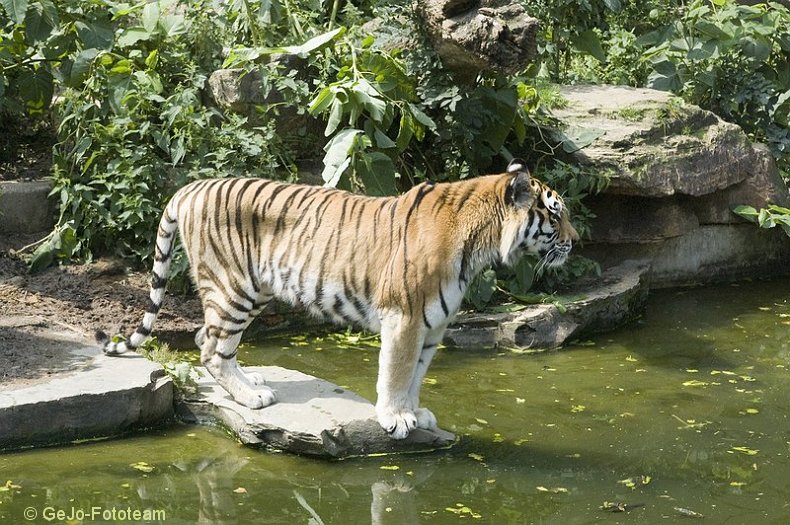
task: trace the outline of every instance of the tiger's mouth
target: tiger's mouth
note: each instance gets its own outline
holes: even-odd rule
[[[557,267],[563,265],[567,260],[571,252],[572,244],[570,243],[563,242],[553,245],[547,252],[543,258],[547,267]]]

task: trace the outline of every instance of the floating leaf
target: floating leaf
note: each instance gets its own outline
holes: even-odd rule
[[[557,494],[564,493],[568,493],[568,489],[563,487],[556,487],[548,488],[543,486],[539,486],[535,488],[541,492],[547,492]]]
[[[673,511],[674,510],[679,514],[688,517],[698,518],[702,518],[705,516],[693,510],[692,510],[680,507],[674,507]]]
[[[154,466],[148,464],[148,463],[140,461],[140,462],[130,464],[130,467],[145,473],[149,473],[153,471],[154,470]]]
[[[233,491],[234,493],[239,494],[247,494],[247,489],[243,487],[239,487],[235,489],[233,489]]]
[[[728,452],[732,453],[734,452],[738,452],[751,456],[757,455],[759,452],[759,450],[753,449],[743,446],[737,446],[735,447],[731,447],[731,448]]]
[[[571,412],[574,413],[578,413],[582,412],[586,409],[585,405],[574,405],[573,407],[572,405]]]
[[[480,462],[484,461],[484,456],[481,455],[476,453],[469,453],[467,456],[472,459]]]
[[[470,508],[460,503],[456,503],[456,507],[448,507],[444,509],[447,511],[459,515],[460,517],[464,517],[468,516],[477,519],[483,518],[480,514],[475,512]]]
[[[379,467],[382,470],[392,471],[396,471],[400,469],[400,467],[396,465],[384,465]]]
[[[639,487],[644,486],[650,483],[652,479],[651,476],[644,475],[634,477],[621,480],[618,481],[619,484],[622,484],[629,488],[633,490]]]
[[[694,380],[690,380],[682,383],[683,386],[692,387],[708,386],[710,383],[704,381]]]

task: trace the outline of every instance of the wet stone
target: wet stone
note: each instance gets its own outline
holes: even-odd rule
[[[440,429],[434,432],[416,428],[405,440],[395,441],[377,423],[373,404],[356,394],[329,382],[297,371],[273,366],[260,367],[245,367],[246,372],[258,372],[277,394],[278,402],[260,410],[249,409],[234,402],[228,393],[217,384],[203,368],[198,369],[202,375],[198,382],[198,395],[178,402],[177,415],[188,422],[219,425],[229,430],[243,443],[252,446],[276,449],[303,455],[337,458],[383,453],[426,451],[449,447],[457,441],[455,435]]]

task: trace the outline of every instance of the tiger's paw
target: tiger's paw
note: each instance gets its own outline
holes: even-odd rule
[[[254,389],[245,389],[232,395],[236,402],[248,408],[255,409],[261,409],[273,404],[276,402],[276,396],[274,392],[270,387],[261,386],[253,390]]]
[[[417,428],[417,418],[412,411],[404,409],[394,411],[390,409],[381,409],[377,408],[377,418],[380,425],[393,439],[398,440],[405,439],[411,431]]]
[[[265,380],[261,374],[256,372],[244,372],[245,377],[250,384],[257,387],[265,384]]]
[[[417,421],[417,428],[429,430],[436,430],[438,426],[437,420],[435,416],[429,409],[425,408],[419,408],[415,410],[415,414]]]

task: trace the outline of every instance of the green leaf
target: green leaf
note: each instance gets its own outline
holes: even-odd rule
[[[322,89],[310,104],[308,111],[311,115],[316,115],[325,111],[335,99],[334,93],[331,87],[327,86]]]
[[[58,26],[59,18],[57,8],[48,0],[41,0],[29,7],[25,21],[25,41],[30,44],[47,40]]]
[[[154,32],[159,21],[160,15],[159,2],[149,2],[144,5],[141,21],[143,28],[150,34]]]
[[[612,11],[616,13],[618,13],[622,10],[622,6],[620,0],[604,0],[604,4]]]
[[[397,193],[396,182],[396,174],[394,164],[391,158],[387,155],[381,152],[372,151],[360,154],[355,163],[356,172],[359,176],[363,184],[367,194],[380,196],[393,195]]]
[[[590,55],[597,59],[600,62],[606,62],[606,55],[602,47],[600,39],[597,33],[592,29],[588,29],[577,35],[572,38],[573,45],[580,51]]]
[[[559,138],[561,139],[563,150],[567,153],[573,153],[582,149],[590,145],[598,138],[605,134],[605,130],[598,128],[591,128],[576,126],[571,126],[563,131],[559,132]]]
[[[746,56],[753,58],[758,61],[764,61],[771,55],[771,44],[764,37],[756,36],[749,36],[742,39],[740,43],[742,50]]]
[[[20,97],[25,103],[28,112],[33,113],[39,113],[48,108],[51,102],[54,90],[53,78],[51,73],[48,69],[42,68],[35,69],[37,70],[25,69],[19,75],[16,84]]]
[[[113,28],[107,23],[97,21],[90,24],[81,21],[77,21],[75,25],[78,34],[83,43],[85,48],[92,48],[106,50],[111,49],[114,36]]]
[[[418,122],[429,129],[433,130],[436,129],[436,125],[434,121],[414,104],[409,103],[408,107],[411,113],[416,120]]]
[[[326,46],[346,32],[346,28],[341,26],[339,28],[323,33],[312,38],[300,45],[278,48],[278,52],[306,57],[310,53]]]
[[[117,45],[122,48],[129,47],[140,41],[145,41],[151,38],[151,34],[142,27],[133,27],[125,30],[117,40]]]
[[[74,87],[79,85],[85,78],[95,58],[100,54],[101,50],[94,48],[82,50],[75,58],[67,80],[68,85]]]
[[[758,214],[757,210],[754,207],[746,205],[738,205],[731,210],[736,214],[748,219],[753,220]]]
[[[399,152],[405,151],[414,135],[414,123],[410,115],[403,113],[400,120],[398,135],[396,139],[396,144]]]
[[[322,175],[325,185],[334,187],[339,182],[340,178],[351,162],[351,157],[355,144],[358,135],[363,134],[362,130],[350,128],[346,128],[337,133],[324,148],[326,153],[323,160],[324,168]]]
[[[28,0],[0,0],[8,15],[15,24],[20,25],[24,23],[28,5]]]
[[[169,14],[160,18],[159,25],[163,30],[167,38],[171,38],[182,35],[187,33],[187,26],[185,16],[178,14]]]
[[[330,114],[325,131],[324,136],[331,136],[340,124],[343,113],[343,105],[339,99],[335,98],[333,102]]]
[[[383,149],[395,148],[397,144],[376,126],[374,133],[374,137],[376,142],[376,146]]]

